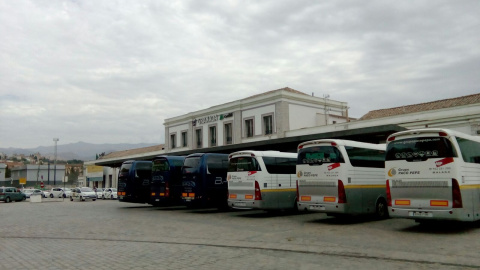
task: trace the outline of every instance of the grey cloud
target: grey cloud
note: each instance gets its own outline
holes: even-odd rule
[[[10,116],[1,120],[1,125],[16,133],[0,133],[0,146],[33,147],[50,143],[52,137],[60,137],[62,143],[85,141],[93,143],[163,142],[163,119],[287,86],[319,96],[330,93],[330,98],[349,103],[351,116],[358,117],[371,110],[430,101],[478,92],[479,45],[480,8],[476,0],[467,0],[458,2],[442,1],[387,2],[383,1],[165,1],[39,1],[20,0],[1,2],[0,33],[2,40],[0,49],[0,114]]]

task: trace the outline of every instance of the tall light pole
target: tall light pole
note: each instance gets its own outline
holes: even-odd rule
[[[55,142],[54,155],[54,187],[56,184],[56,171],[57,155],[57,142],[60,140],[57,138],[53,138],[54,144]]]
[[[329,94],[325,94],[323,95],[324,101],[324,105],[325,121],[325,125],[328,125],[328,121],[327,114],[329,110],[327,110],[327,99],[330,97]]]

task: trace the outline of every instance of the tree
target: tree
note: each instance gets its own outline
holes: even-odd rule
[[[5,175],[5,178],[10,178],[11,176],[11,170],[8,166],[7,164]]]
[[[76,183],[78,180],[79,172],[74,166],[74,169],[73,167],[67,175],[68,177],[68,182],[71,183]]]

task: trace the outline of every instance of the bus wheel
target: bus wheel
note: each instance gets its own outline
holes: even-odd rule
[[[388,218],[389,214],[388,213],[388,209],[386,201],[382,198],[378,200],[376,206],[376,217],[380,219],[384,219]]]

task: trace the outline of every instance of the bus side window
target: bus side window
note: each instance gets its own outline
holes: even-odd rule
[[[268,157],[263,157],[264,162],[268,172],[271,174],[295,174],[296,172],[296,165],[297,159],[295,158],[288,158]]]
[[[209,156],[207,160],[207,173],[210,174],[221,175],[225,175],[227,174],[228,164],[228,155],[227,157],[219,156]]]
[[[475,163],[480,164],[480,155],[479,157],[480,149],[480,143],[465,139],[458,137],[457,136],[457,141],[461,151],[463,160],[466,162],[471,163]]]

